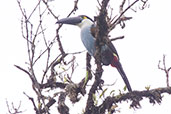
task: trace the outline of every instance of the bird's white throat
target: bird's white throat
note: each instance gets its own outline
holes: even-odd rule
[[[78,27],[82,28],[81,29],[87,26],[90,26],[94,23],[92,21],[88,19],[84,19],[81,23],[78,24]]]

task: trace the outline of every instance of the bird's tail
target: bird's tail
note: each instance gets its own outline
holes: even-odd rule
[[[128,90],[129,91],[130,91],[131,93],[132,89],[129,82],[127,77],[123,69],[121,64],[119,63],[121,62],[117,62],[117,66],[116,64],[114,65],[115,64],[111,64],[111,66],[116,67],[122,78],[124,82],[125,83]]]

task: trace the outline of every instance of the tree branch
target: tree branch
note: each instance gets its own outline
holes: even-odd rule
[[[137,3],[139,0],[135,0],[132,4],[129,5],[126,9],[121,12],[120,13],[119,17],[111,24],[110,23],[109,31],[113,30],[118,23],[121,23],[119,22],[123,19],[120,18],[125,14],[126,11],[130,9],[133,5]],[[120,6],[123,6],[124,5],[125,2],[123,1],[122,5],[123,3],[123,5]],[[132,18],[129,18],[125,20],[131,19]]]
[[[65,92],[61,92],[59,97],[58,100],[58,107],[57,107],[60,114],[69,114],[69,109],[65,103],[66,93]]]
[[[94,95],[100,85],[102,81],[101,78],[103,71],[101,63],[101,46],[105,44],[103,43],[104,39],[108,36],[108,26],[106,20],[107,15],[107,11],[106,8],[109,2],[109,0],[103,0],[102,3],[99,15],[96,18],[97,23],[96,27],[96,31],[95,38],[96,38],[95,45],[96,50],[95,55],[95,61],[97,66],[95,76],[95,80],[89,92],[86,106],[85,113],[86,114],[95,114],[96,112],[96,111],[93,99],[93,93]]]
[[[162,61],[159,61],[158,65],[158,69],[159,69],[165,72],[166,76],[166,83],[168,88],[169,86],[169,72],[171,68],[171,67],[167,68],[166,65],[165,59],[165,55],[163,55],[163,67],[160,66],[160,62]]]
[[[98,109],[100,109],[98,114],[103,114],[107,108],[107,110],[111,110],[112,105],[115,104],[119,103],[123,101],[128,101],[128,100],[132,102],[130,105],[132,108],[136,108],[141,107],[140,102],[143,98],[148,98],[150,103],[154,104],[156,103],[160,104],[162,100],[162,94],[165,93],[171,94],[171,87],[167,87],[165,88],[159,88],[150,90],[138,91],[134,91],[130,93],[123,94],[116,96],[109,96],[104,100],[102,104],[98,106]]]

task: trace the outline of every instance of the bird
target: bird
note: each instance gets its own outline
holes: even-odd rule
[[[96,41],[94,30],[95,26],[96,26],[94,21],[89,17],[85,15],[81,15],[74,17],[69,17],[60,19],[55,23],[60,24],[66,24],[78,26],[81,30],[81,39],[84,45],[88,52],[91,56],[95,57],[95,50],[96,52],[95,43],[95,39]],[[111,66],[116,68],[120,74],[122,78],[125,83],[128,90],[130,93],[132,90],[132,89],[129,82],[127,77],[120,62],[120,59],[117,51],[113,44],[111,42],[108,44],[103,44],[105,45],[101,46],[101,50],[100,54],[101,56],[101,60],[102,64],[108,66],[106,65],[111,65]]]

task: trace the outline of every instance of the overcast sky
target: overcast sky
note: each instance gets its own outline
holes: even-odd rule
[[[149,85],[153,88],[162,87],[166,87],[166,81],[164,72],[163,72],[157,68],[158,62],[160,59],[161,61],[164,53],[166,56],[166,63],[169,68],[171,65],[171,14],[170,0],[151,0],[149,3],[150,7],[142,11],[137,9],[137,13],[131,11],[126,15],[134,18],[131,20],[126,22],[126,28],[123,30],[119,29],[119,27],[111,33],[112,37],[116,37],[121,35],[125,35],[125,39],[114,42],[120,56],[122,64],[130,82],[133,89],[136,90],[142,90]],[[23,66],[27,60],[27,56],[26,43],[24,39],[22,39],[21,32],[20,22],[21,18],[21,13],[18,6],[16,0],[11,1],[7,1],[3,0],[0,5],[0,12],[1,16],[0,21],[0,50],[1,54],[0,59],[0,70],[1,74],[0,87],[1,92],[0,97],[0,113],[2,114],[7,113],[6,102],[5,104],[6,98],[9,102],[13,102],[17,106],[20,101],[22,101],[21,110],[27,110],[23,113],[28,114],[33,111],[32,103],[23,95],[23,91],[27,93],[31,96],[35,96],[31,88],[31,82],[27,75],[15,68],[14,65],[15,64]],[[148,99],[141,102],[142,108],[138,110],[129,109],[129,103],[123,103],[123,107],[120,114],[138,114],[151,113],[160,114],[162,113],[167,114],[171,113],[170,105],[171,107],[171,96],[164,94],[163,102],[159,105],[153,105],[148,103]],[[63,37],[64,45],[67,52],[73,52],[85,50],[85,49],[82,45],[79,32],[80,32],[79,28],[71,26],[63,26],[61,33],[60,33]],[[86,14],[92,18],[97,14],[96,1],[88,0],[82,1],[80,0],[79,9],[75,15]],[[117,80],[115,87],[119,89],[123,88],[124,84],[122,80],[116,70],[111,67],[104,67],[104,73],[103,78],[107,83],[111,83]],[[60,4],[57,4],[58,0],[51,3],[51,7],[55,12],[58,16],[59,14],[61,19],[66,16],[66,12],[69,12],[72,8],[73,1],[62,0]],[[37,4],[33,2],[29,1],[22,1],[23,7],[27,7],[26,11],[31,11],[33,7]],[[48,30],[52,32],[57,25],[54,24],[56,20],[49,21],[49,23],[47,19],[48,24],[47,25]],[[80,113],[76,110],[78,105],[76,104],[72,110],[71,114],[75,114]],[[108,73],[112,73],[117,76],[111,81],[111,78],[107,77]],[[77,71],[81,69],[84,70],[84,65],[81,66]],[[82,79],[82,77],[72,77],[75,79]],[[72,34],[72,38],[70,37]]]

